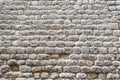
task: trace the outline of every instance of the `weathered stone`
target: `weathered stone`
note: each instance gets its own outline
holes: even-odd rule
[[[25,48],[23,47],[17,47],[17,53],[20,54],[24,54],[25,52]]]
[[[88,58],[90,59],[88,60],[95,61],[97,58],[95,54],[89,54]]]
[[[58,76],[58,73],[51,73],[50,76],[50,78],[54,79],[58,78],[59,74]]]
[[[78,66],[65,66],[64,68],[63,66],[63,71],[66,72],[79,72],[80,71],[80,67]]]
[[[55,51],[55,53],[61,53],[59,54],[63,53],[63,48],[57,48],[56,46]]]
[[[33,53],[33,48],[31,47],[26,47],[25,52],[26,53],[28,54]]]
[[[68,42],[65,42],[65,47],[73,47],[75,45],[74,42],[70,41],[66,41]]]
[[[2,65],[0,68],[2,69],[0,71],[3,73],[9,72],[10,70],[10,66],[6,65]]]
[[[26,61],[24,60],[20,60],[16,63],[19,65],[25,65]]]
[[[85,72],[83,73],[90,72],[91,71],[90,67],[86,66],[82,66],[81,68],[81,72]]]
[[[17,78],[14,80],[26,80],[26,78]]]
[[[37,59],[42,60],[46,59],[50,59],[50,55],[46,54],[38,54],[38,55]]]
[[[1,59],[4,60],[9,60],[10,59],[10,55],[8,54],[1,54]]]
[[[113,60],[112,65],[116,67],[120,66],[120,62],[118,61],[114,61]]]
[[[24,20],[28,19],[28,16],[24,15],[20,15],[19,17],[18,15],[18,20]]]
[[[68,54],[73,53],[73,48],[69,47],[64,47],[63,52],[63,53]]]
[[[12,65],[11,67],[11,71],[15,72],[19,71],[19,65]]]
[[[8,47],[7,49],[7,53],[10,54],[15,54],[17,52],[16,47]]]
[[[40,54],[38,53],[44,53],[45,52],[45,48],[43,47],[37,47],[34,49],[34,53]]]
[[[76,78],[80,79],[84,79],[88,76],[84,73],[77,73],[76,76]]]
[[[108,53],[113,54],[117,54],[117,48],[115,47],[111,47],[109,48],[108,49]]]
[[[108,27],[113,30],[115,29],[118,29],[118,23],[110,23],[109,22]]]
[[[96,66],[103,66],[104,64],[103,65],[103,61],[99,60],[96,60],[95,63]]]
[[[16,65],[17,63],[17,61],[13,59],[8,61],[8,65]]]
[[[73,36],[69,36],[68,39],[68,40],[73,41],[78,41],[79,39],[78,35],[71,35]]]
[[[40,77],[40,73],[34,73],[34,77],[35,79],[39,79]]]
[[[87,54],[85,54],[81,53],[80,55],[80,59],[88,60],[89,59],[89,55]]]
[[[38,73],[42,71],[42,70],[40,66],[38,67],[33,67],[32,69],[32,73]]]
[[[104,73],[108,73],[110,71],[109,67],[105,66],[102,67],[102,72]]]
[[[35,60],[37,57],[37,55],[35,54],[29,54],[29,59]]]
[[[16,54],[15,57],[15,59],[20,60],[26,60],[28,58],[28,54]]]
[[[106,79],[106,74],[102,74],[102,73],[98,75],[98,78],[101,79]]]
[[[51,47],[55,47],[56,46],[56,42],[54,41],[49,41],[48,43],[47,41],[47,46]]]
[[[19,67],[20,72],[24,72],[23,73],[27,72],[31,72],[31,67],[24,65],[23,65]]]
[[[119,38],[120,34],[120,30],[113,30],[113,34],[114,36],[118,36]]]
[[[33,61],[34,65],[35,66],[39,66],[41,64],[39,60],[35,60]]]
[[[80,58],[81,57],[77,54],[70,54],[69,57],[69,59],[75,60],[79,60]]]
[[[49,54],[55,53],[55,48],[46,47],[45,49],[45,53],[51,53]]]
[[[95,73],[89,73],[88,76],[89,79],[95,79],[99,76]]]
[[[79,47],[73,47],[73,53],[77,54],[76,53],[78,54],[82,52],[81,51]]]
[[[92,66],[91,68],[91,72],[95,73],[99,73],[102,72],[102,68],[99,66]]]
[[[48,60],[41,60],[40,62],[42,66],[44,66],[49,65],[49,64]]]
[[[27,61],[26,59],[26,65],[30,66],[34,66],[34,64],[33,60],[28,59]]]
[[[94,62],[89,60],[86,60],[85,64],[88,66],[93,66],[94,64]]]
[[[49,77],[49,73],[45,72],[43,72],[42,71],[41,76],[42,79],[47,78]]]
[[[109,66],[113,63],[109,60],[106,60],[102,63],[106,66]]]
[[[83,53],[88,54],[90,49],[88,48],[90,47],[83,46],[85,47],[81,47],[81,53]]]
[[[100,54],[106,54],[107,52],[107,48],[103,47],[99,47],[98,49]]]
[[[53,54],[52,56],[51,54],[51,59],[59,59],[61,57],[57,54]]]
[[[62,78],[71,78],[75,77],[75,74],[73,73],[61,73],[58,75]]]

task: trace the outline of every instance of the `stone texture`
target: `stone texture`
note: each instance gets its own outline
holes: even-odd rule
[[[34,49],[34,53],[40,54],[38,53],[44,53],[45,51],[46,50],[42,47],[37,47]]]
[[[32,73],[38,73],[42,71],[41,67],[33,67],[32,69]]]
[[[20,66],[20,72],[26,73],[24,72],[30,72],[31,71],[31,67],[25,65],[21,65],[23,66]]]
[[[0,71],[3,73],[9,72],[10,70],[10,66],[6,65],[2,65],[0,68],[1,68]]]
[[[119,80],[120,78],[120,54],[119,56],[120,50],[120,13],[119,15],[120,7],[120,0],[0,0],[0,80]]]
[[[81,79],[83,79],[87,77],[88,76],[84,73],[77,73],[76,76],[76,78]]]

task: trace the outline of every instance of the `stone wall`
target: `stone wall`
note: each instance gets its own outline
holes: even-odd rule
[[[0,0],[0,80],[120,80],[120,24],[119,26],[120,20],[120,0]]]

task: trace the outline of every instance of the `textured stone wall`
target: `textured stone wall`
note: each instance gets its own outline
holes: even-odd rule
[[[120,0],[0,0],[0,80],[120,80],[120,24],[119,26],[120,20]]]

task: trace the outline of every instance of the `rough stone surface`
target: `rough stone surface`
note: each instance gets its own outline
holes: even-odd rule
[[[0,80],[119,80],[120,78],[120,0],[0,0]]]

